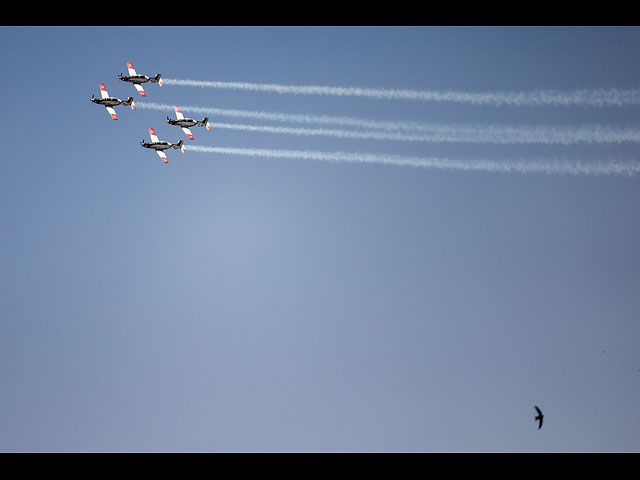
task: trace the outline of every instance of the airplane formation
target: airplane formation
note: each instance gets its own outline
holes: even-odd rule
[[[90,100],[96,104],[103,105],[113,120],[119,120],[113,107],[118,106],[129,106],[135,111],[136,109],[133,97],[129,97],[125,100],[109,96],[105,84],[99,83],[100,98],[96,98],[93,94]],[[164,151],[168,149],[179,149],[186,154],[186,150],[183,139],[176,143],[164,141],[160,141],[154,129],[149,127],[150,142],[141,141],[141,146],[145,148],[155,150],[164,163],[169,164],[168,159]],[[146,97],[146,93],[141,84],[144,83],[158,83],[160,87],[164,85],[160,72],[153,77],[137,74],[132,63],[128,61],[126,63],[129,75],[126,76],[121,74],[117,77],[122,81],[131,83],[141,96]],[[207,117],[200,121],[185,117],[177,105],[174,108],[176,115],[176,119],[171,119],[167,116],[167,124],[178,126],[191,141],[195,139],[189,127],[198,126],[205,126],[208,130],[212,130],[211,126]]]

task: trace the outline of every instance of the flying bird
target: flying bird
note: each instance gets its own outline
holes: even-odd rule
[[[539,424],[538,429],[540,429],[542,427],[543,419],[544,416],[541,411],[537,406],[534,406],[538,414],[535,418],[535,420],[539,422]]]

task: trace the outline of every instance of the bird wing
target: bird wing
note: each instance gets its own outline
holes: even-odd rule
[[[536,406],[534,406],[538,414],[539,415],[534,418],[539,421],[539,430],[542,426],[543,420],[543,415],[540,409]]]

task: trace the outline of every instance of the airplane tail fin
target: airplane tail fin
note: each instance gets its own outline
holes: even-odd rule
[[[186,148],[184,146],[184,141],[182,140],[180,140],[177,145],[177,146],[181,149],[182,153],[186,153]]]
[[[159,73],[155,76],[155,80],[160,86],[164,86],[164,84],[161,78],[161,74]]]
[[[208,120],[208,117],[204,117],[202,121],[202,122],[206,127],[209,131],[210,130],[212,129],[210,124]]]
[[[128,100],[128,104],[130,104],[131,108],[135,111],[136,109],[133,97],[129,97]]]

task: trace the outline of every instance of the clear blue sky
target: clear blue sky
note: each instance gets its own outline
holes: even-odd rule
[[[1,27],[0,34],[3,151],[0,196],[0,383],[0,451],[124,451],[575,452],[640,451],[640,175],[579,175],[434,169],[171,150],[169,166],[139,144],[153,126],[161,139],[205,147],[364,153],[385,156],[454,158],[466,163],[481,159],[585,159],[602,165],[622,159],[637,165],[638,141],[575,144],[393,141],[250,131],[245,126],[352,129],[209,114],[214,131],[193,127],[194,142],[165,121],[174,111],[149,108],[144,104],[181,105],[186,116],[202,118],[184,106],[427,124],[482,131],[488,126],[557,130],[596,126],[616,130],[639,128],[640,106],[511,106],[276,93],[235,89],[145,84],[146,99],[117,77],[131,60],[139,73],[170,79],[445,92],[513,92],[630,89],[640,87],[640,28],[310,28]],[[118,98],[133,96],[138,108],[116,107],[118,122],[88,100],[102,82]],[[546,413],[543,429],[536,429],[534,404]]]

